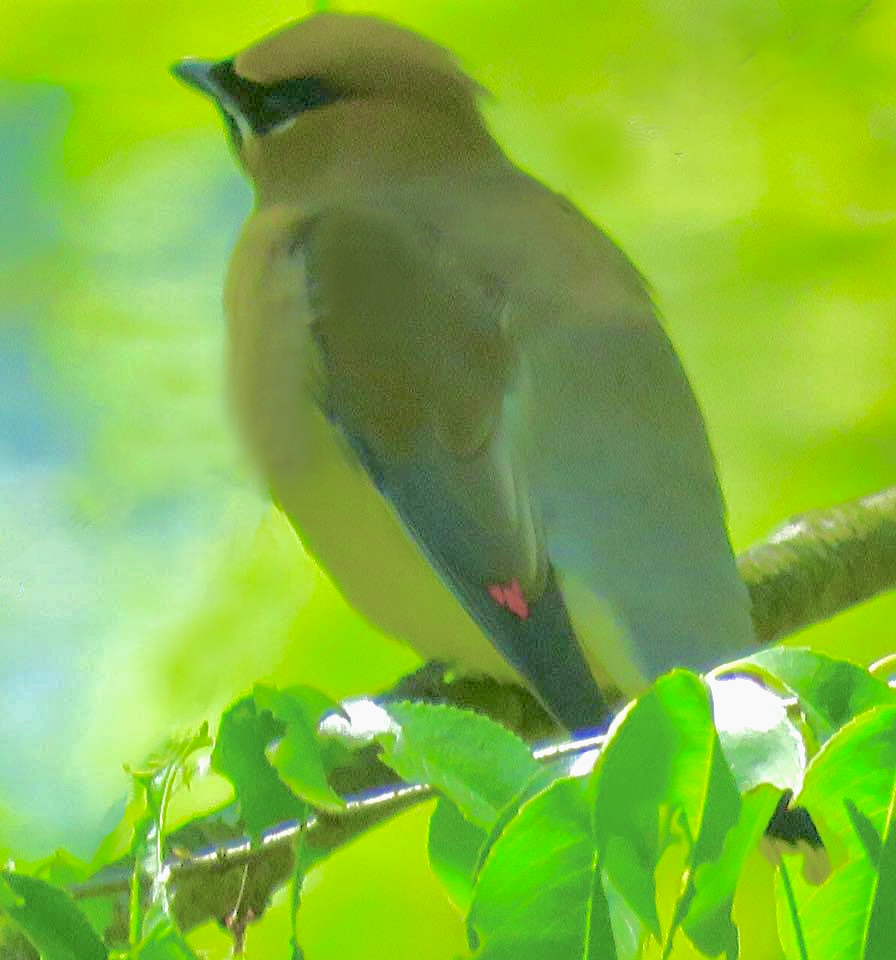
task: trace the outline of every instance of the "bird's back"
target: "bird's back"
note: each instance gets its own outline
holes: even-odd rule
[[[724,504],[701,412],[680,362],[660,324],[643,279],[619,248],[567,201],[515,170],[482,182],[482,199],[471,222],[469,208],[445,215],[473,264],[492,263],[506,293],[519,360],[507,415],[516,419],[515,434],[526,453],[527,481],[543,524],[547,549],[575,625],[595,670],[631,695],[646,681],[677,665],[702,670],[750,652],[754,639],[747,590],[737,571],[726,528]]]

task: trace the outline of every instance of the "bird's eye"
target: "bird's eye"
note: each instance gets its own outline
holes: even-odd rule
[[[305,111],[327,105],[338,98],[319,77],[302,77],[290,79],[262,89],[260,113],[268,130]],[[265,130],[255,130],[260,134]]]
[[[239,145],[239,121],[244,120],[256,135],[262,135],[306,111],[322,107],[341,98],[340,94],[321,78],[313,76],[292,78],[271,84],[260,84],[240,76],[235,70],[232,59],[215,64],[212,73],[216,85],[222,93],[219,102],[225,114],[232,136]]]

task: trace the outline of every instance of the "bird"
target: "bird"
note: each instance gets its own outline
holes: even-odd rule
[[[755,645],[748,592],[737,570],[726,526],[726,510],[701,410],[641,274],[619,247],[576,206],[515,165],[490,133],[480,108],[485,92],[446,48],[406,28],[373,16],[323,12],[292,23],[223,60],[185,59],[171,69],[218,106],[237,162],[254,188],[255,204],[234,248],[225,286],[231,392],[240,430],[276,501],[319,566],[367,621],[454,672],[521,684],[567,730],[595,727],[613,708],[674,667],[705,670],[743,655]]]

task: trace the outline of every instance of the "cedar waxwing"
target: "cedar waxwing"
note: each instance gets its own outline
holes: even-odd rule
[[[702,670],[748,652],[753,640],[748,594],[737,571],[726,531],[723,504],[700,411],[639,273],[617,247],[570,203],[513,166],[487,131],[476,103],[481,90],[440,46],[377,18],[326,13],[300,21],[221,62],[183,61],[175,74],[216,100],[236,153],[255,190],[256,204],[234,251],[226,289],[233,391],[241,425],[274,493],[305,545],[355,608],[380,628],[457,671],[525,682],[568,729],[595,725],[610,705],[676,664]]]

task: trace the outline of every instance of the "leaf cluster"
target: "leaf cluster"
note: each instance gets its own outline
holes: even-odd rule
[[[0,881],[1,958],[39,955],[47,960],[117,957],[150,960],[197,957],[189,931],[212,916],[229,932],[237,953],[279,887],[289,885],[289,956],[300,958],[301,891],[309,871],[348,839],[418,798],[437,795],[430,822],[428,859],[465,920],[470,953],[478,960],[537,957],[621,959],[738,956],[752,924],[772,923],[786,959],[896,957],[896,929],[887,919],[896,872],[893,814],[896,791],[896,695],[883,679],[857,666],[803,650],[775,649],[722,669],[704,679],[681,670],[668,674],[618,716],[605,736],[534,750],[508,729],[474,712],[443,704],[362,701],[343,708],[311,689],[258,686],[224,713],[214,739],[205,728],[169,746],[140,771],[131,771],[132,797],[124,816],[88,865],[61,851],[40,864],[12,864]],[[334,773],[361,757],[412,787],[345,801],[333,788]],[[178,829],[170,816],[175,796],[192,788],[198,776],[225,778],[233,799]],[[774,864],[774,917],[763,916],[742,898],[759,847]],[[349,829],[366,805],[385,810]]]

